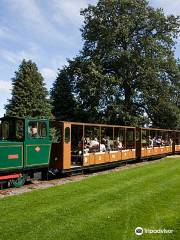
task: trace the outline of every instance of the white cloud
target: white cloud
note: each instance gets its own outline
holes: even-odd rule
[[[0,49],[0,54],[1,58],[2,58],[7,61],[14,64],[18,62],[16,61],[19,61],[19,55],[18,55],[15,53],[4,49]]]
[[[57,0],[53,0],[54,9],[56,10],[55,13],[54,17],[53,17],[55,21],[61,24],[65,22],[65,21],[69,21],[71,24],[75,25],[79,25],[82,21],[83,19],[81,15],[80,14],[80,9],[83,8],[87,7],[87,1],[85,0],[78,0],[78,4],[77,1],[71,0],[61,1]]]
[[[53,0],[51,1],[53,4],[55,13],[53,19],[58,23],[61,25],[63,24],[67,24],[67,21],[76,27],[81,25],[81,24],[83,21],[83,16],[80,15],[80,10],[85,8],[87,7],[89,3],[94,4],[98,1],[96,0],[77,0],[79,1],[73,0]]]
[[[14,11],[15,15],[15,17],[19,17],[23,19],[25,21],[32,25],[36,26],[36,24],[39,24],[41,28],[42,26],[42,22],[46,21],[45,20],[41,11],[38,7],[36,3],[37,3],[37,1],[31,0],[5,0],[5,2],[9,2],[9,8]],[[24,24],[24,22],[21,23]]]
[[[28,60],[30,59],[34,61],[38,61],[42,53],[42,51],[40,47],[36,44],[29,42],[28,45],[30,45],[25,48],[27,49],[23,49],[19,51],[15,50],[13,51],[12,49],[11,51],[6,49],[0,48],[0,57],[6,61],[13,64],[18,64],[24,59]]]
[[[180,0],[173,0],[175,1],[171,0],[152,0],[149,2],[153,4],[152,5],[159,8],[163,8],[165,13],[169,15],[169,14],[180,15]]]
[[[23,51],[15,52],[3,49],[0,49],[0,56],[5,60],[13,64],[17,64],[18,63],[24,59],[31,59],[31,56],[29,54],[22,50]]]
[[[51,62],[54,69],[62,68],[64,65],[67,65],[67,60],[66,56],[59,55],[59,56],[54,57]],[[69,56],[70,59],[72,56]]]
[[[41,38],[41,40],[51,40],[51,42],[54,38],[56,41],[70,42],[70,41],[66,35],[58,29],[57,30],[56,26],[51,23],[51,18],[48,18],[49,12],[47,16],[44,8],[42,8],[43,4],[43,1],[27,0],[7,0],[4,2],[8,2],[7,4],[9,3],[9,7],[14,13],[14,17],[20,20],[21,20],[22,24],[26,29],[27,30],[33,32],[33,37],[35,36],[39,38]],[[50,7],[51,5],[51,1],[49,1]],[[37,4],[42,4],[41,7]]]
[[[12,84],[11,81],[1,80],[0,81],[0,92],[3,92],[10,93],[12,85],[10,84]]]
[[[50,68],[42,68],[40,71],[45,79],[51,79],[55,80],[56,76],[56,71],[54,69]]]

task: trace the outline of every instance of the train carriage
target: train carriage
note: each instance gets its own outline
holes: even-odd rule
[[[142,159],[147,159],[157,157],[162,157],[173,153],[174,151],[174,132],[171,130],[152,128],[137,128],[136,140],[136,144],[137,158]]]
[[[179,130],[175,130],[177,131],[174,131],[174,139],[175,143],[174,152],[176,153],[180,153],[180,131]]]
[[[54,140],[52,144],[52,149],[51,156],[50,167],[59,169],[63,172],[70,171],[78,169],[86,169],[89,167],[96,167],[102,165],[109,165],[112,163],[119,161],[136,160],[136,143],[135,139],[136,131],[135,127],[119,126],[108,125],[100,124],[78,123],[74,122],[52,122],[52,132],[58,132],[54,136]]]

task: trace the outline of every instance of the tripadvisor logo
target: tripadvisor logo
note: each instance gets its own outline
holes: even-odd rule
[[[143,233],[143,228],[139,227],[138,226],[135,230],[135,234],[138,235],[142,235]]]
[[[142,235],[143,233],[146,234],[166,234],[173,233],[174,230],[170,229],[148,229],[144,228],[144,229],[141,227],[137,227],[135,230],[135,234],[138,235]]]

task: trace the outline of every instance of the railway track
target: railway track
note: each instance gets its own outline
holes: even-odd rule
[[[163,159],[159,159],[157,160],[150,161],[146,161],[130,164],[128,164],[111,169],[105,170],[100,172],[96,172],[88,174],[84,174],[71,176],[57,179],[47,180],[34,180],[28,181],[25,185],[20,188],[9,188],[1,190],[0,191],[0,198],[5,198],[5,197],[17,195],[22,194],[28,192],[30,192],[34,190],[43,189],[59,185],[67,184],[67,183],[80,181],[84,179],[98,175],[107,174],[109,173],[121,171],[125,169],[134,168],[144,165],[151,164],[155,164],[156,162],[163,161]],[[165,157],[167,158],[171,157],[172,158],[172,156],[168,156],[170,157]],[[173,157],[177,157],[178,156],[173,156]]]

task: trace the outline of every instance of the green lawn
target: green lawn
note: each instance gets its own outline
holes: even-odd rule
[[[21,195],[5,198],[0,200],[0,239],[5,240],[13,239],[42,240],[66,240],[84,240],[88,239],[107,240],[162,239],[180,239],[180,172],[180,159],[170,158],[158,162],[134,168],[127,169],[117,172],[91,177],[78,182],[71,183],[42,190],[37,190]],[[138,226],[151,229],[174,229],[174,234],[144,234],[141,236],[135,236],[134,229]]]

